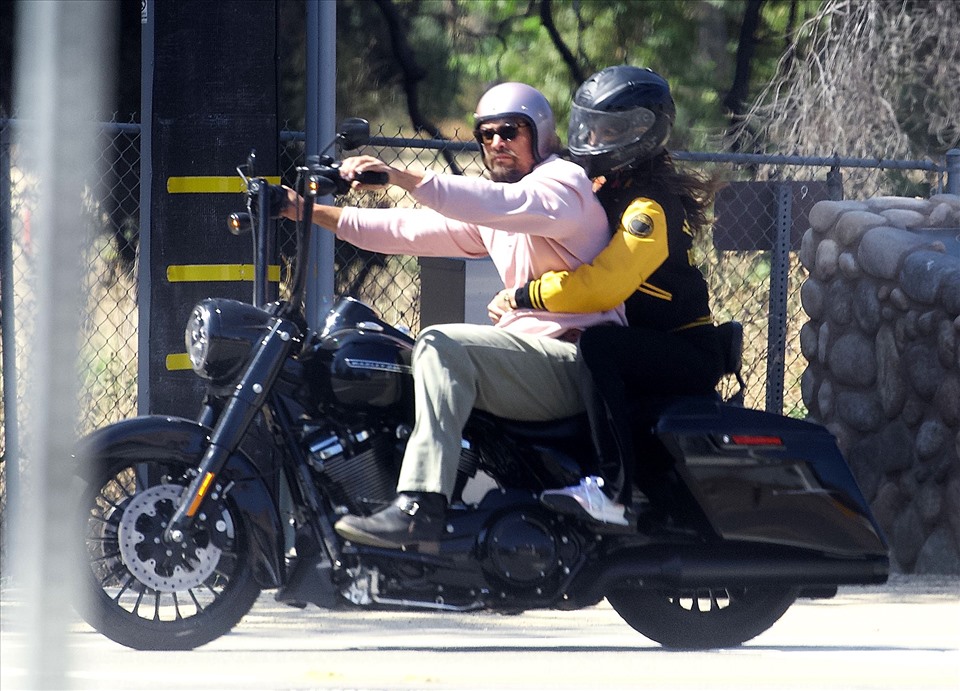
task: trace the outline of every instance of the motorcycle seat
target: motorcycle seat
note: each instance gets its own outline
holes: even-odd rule
[[[491,424],[513,436],[535,442],[570,438],[589,439],[590,431],[589,422],[585,413],[565,418],[546,421],[519,421],[502,418],[485,411],[475,410],[472,415]],[[740,322],[731,321],[718,324],[716,328],[722,351],[724,374],[735,375],[740,389],[725,401],[742,407],[745,390],[745,384],[741,376],[742,361],[743,327]],[[644,395],[630,401],[629,405],[634,419],[652,421],[666,408],[680,401],[689,400],[701,405],[713,406],[721,400],[719,394],[705,394],[697,396],[668,396]]]
[[[531,441],[546,440],[554,440],[560,438],[589,438],[589,423],[585,413],[563,418],[545,421],[519,421],[502,418],[485,411],[473,410],[473,416],[494,425],[498,428],[510,435]]]

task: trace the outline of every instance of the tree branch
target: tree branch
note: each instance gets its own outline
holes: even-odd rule
[[[723,101],[724,106],[730,111],[730,120],[731,130],[735,129],[741,120],[749,93],[750,78],[752,70],[752,62],[757,42],[756,36],[760,21],[760,14],[764,0],[747,0],[744,16],[740,30],[736,59],[735,73],[732,85]]]
[[[392,0],[375,0],[387,24],[393,54],[400,68],[403,79],[403,87],[407,102],[408,111],[412,123],[417,130],[426,132],[434,139],[447,140],[438,127],[426,118],[419,106],[418,84],[427,77],[427,72],[417,64],[414,52],[408,42],[403,19]],[[441,153],[453,174],[463,174],[450,151],[443,149]]]
[[[560,54],[564,62],[567,66],[574,80],[577,85],[581,84],[586,78],[581,67],[576,58],[564,42],[557,29],[553,19],[552,13],[551,0],[541,0],[540,5],[540,16],[542,25],[545,27],[554,45]]]

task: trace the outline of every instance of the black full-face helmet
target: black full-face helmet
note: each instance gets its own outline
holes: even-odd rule
[[[667,81],[651,69],[626,65],[607,67],[587,79],[578,89],[573,99],[568,136],[568,145],[572,158],[585,169],[590,177],[606,175],[634,167],[662,152],[670,135],[675,118],[675,107]]]

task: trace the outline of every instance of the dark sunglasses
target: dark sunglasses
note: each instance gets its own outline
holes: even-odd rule
[[[508,123],[499,126],[486,129],[482,129],[478,128],[474,130],[474,135],[478,142],[487,143],[491,143],[495,135],[499,135],[500,138],[505,141],[512,141],[518,134],[520,129],[526,126],[526,124]]]

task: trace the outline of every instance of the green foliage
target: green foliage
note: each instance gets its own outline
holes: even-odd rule
[[[523,81],[540,88],[555,107],[561,136],[565,135],[570,100],[581,78],[609,65],[627,63],[652,67],[670,80],[679,110],[671,148],[697,150],[718,139],[727,126],[729,115],[723,101],[733,81],[739,34],[746,3],[738,0],[551,0],[548,9],[560,38],[576,64],[566,62],[540,16],[542,4],[539,0],[486,0],[479,2],[428,0],[395,0],[393,4],[404,20],[404,30],[422,73],[416,87],[425,116],[451,130],[469,128],[474,105],[486,87],[499,81]],[[338,7],[338,62],[344,77],[338,97],[342,112],[361,112],[392,125],[407,125],[401,69],[391,50],[391,39],[378,4],[359,0],[340,0]],[[752,64],[750,97],[776,73],[779,56],[790,42],[792,28],[815,11],[821,0],[767,0],[763,3]]]
[[[890,194],[894,196],[910,197],[929,198],[933,192],[932,186],[929,180],[919,178],[915,175],[911,175],[911,171],[889,170],[884,171],[885,182],[883,184],[884,189],[890,190]]]

